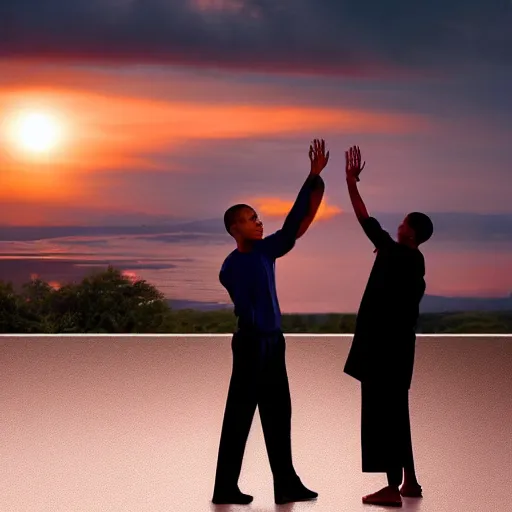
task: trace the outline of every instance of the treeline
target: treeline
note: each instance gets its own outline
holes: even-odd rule
[[[110,267],[105,271],[97,272],[85,278],[80,282],[67,284],[57,289],[40,279],[32,280],[17,291],[11,284],[0,281],[0,333],[70,333],[231,333],[236,327],[236,320],[231,309],[211,311],[183,310],[172,310],[163,294],[152,285],[143,280],[133,281],[114,268]],[[480,312],[425,314],[421,315],[418,327],[418,333],[512,333],[512,311],[502,312]],[[356,314],[284,314],[283,319],[283,331],[291,333],[354,333]]]

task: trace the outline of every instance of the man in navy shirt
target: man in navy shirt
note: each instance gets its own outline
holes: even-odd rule
[[[362,169],[360,149],[354,146],[346,154],[346,176],[349,193],[355,213],[365,233],[376,248],[376,258],[358,312],[354,337],[344,370],[349,375],[361,381],[362,397],[361,432],[363,472],[383,472],[387,474],[388,486],[375,493],[363,497],[363,503],[387,506],[402,506],[401,496],[421,497],[422,490],[416,479],[411,438],[408,397],[413,371],[415,347],[415,328],[419,313],[419,305],[425,290],[425,268],[424,257],[417,247],[430,238],[433,232],[432,222],[425,214],[417,212],[409,213],[398,228],[398,242],[394,241],[388,233],[382,229],[378,221],[369,215],[357,189],[358,176]]]
[[[285,342],[281,327],[281,314],[276,291],[275,274],[275,260],[285,255],[294,247],[296,240],[304,234],[313,220],[323,197],[324,185],[320,173],[327,164],[330,152],[325,153],[325,141],[315,140],[310,148],[311,170],[298,196],[281,229],[263,239],[263,225],[254,209],[244,204],[234,205],[226,211],[224,218],[226,230],[235,239],[237,246],[224,261],[219,276],[220,282],[227,290],[234,304],[234,312],[238,319],[238,329],[232,337],[233,367],[223,422],[218,457],[213,502],[217,504],[249,504],[254,498],[239,491],[238,482],[246,443],[255,411],[258,405],[268,455],[274,482],[274,499],[277,504],[314,499],[319,495],[304,486],[294,469],[291,450],[291,401],[285,362]]]

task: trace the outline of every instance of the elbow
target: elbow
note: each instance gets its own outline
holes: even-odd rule
[[[321,177],[317,175],[317,180],[315,181],[310,193],[311,193],[311,197],[317,199],[321,201],[325,191],[325,183]]]
[[[368,213],[365,211],[356,211],[356,216],[358,221],[362,226],[365,222],[369,217]]]
[[[298,232],[295,238],[295,240],[297,240],[301,238],[305,233],[307,231],[307,227],[301,227],[301,228]]]
[[[295,226],[290,226],[286,229],[282,229],[281,233],[283,246],[287,253],[295,245],[295,241],[301,236],[305,230],[303,230],[303,223],[297,227]]]

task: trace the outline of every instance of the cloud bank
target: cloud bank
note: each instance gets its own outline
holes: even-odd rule
[[[337,73],[354,76],[395,74],[399,72],[413,73],[464,66],[471,63],[509,65],[512,55],[512,4],[504,0],[433,0],[426,2],[363,0],[210,0],[74,0],[16,0],[0,6],[0,56],[16,56],[87,63],[116,63],[194,65],[268,72]]]

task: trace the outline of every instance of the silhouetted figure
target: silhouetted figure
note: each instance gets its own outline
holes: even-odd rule
[[[361,381],[362,399],[361,429],[362,459],[362,472],[386,472],[389,486],[362,498],[364,503],[398,507],[402,505],[401,496],[421,497],[422,490],[416,479],[412,446],[409,413],[409,392],[413,371],[415,348],[415,329],[419,313],[419,305],[425,290],[425,270],[424,257],[417,247],[429,239],[433,232],[432,222],[425,214],[417,212],[409,213],[398,228],[398,242],[394,241],[375,218],[369,216],[357,188],[361,166],[361,155],[358,147],[353,147],[346,154],[346,170],[348,190],[355,213],[366,234],[375,246],[376,258],[359,309],[353,341],[344,370],[349,375]]]
[[[285,360],[285,341],[281,328],[281,314],[276,292],[275,275],[275,260],[285,255],[294,247],[296,240],[304,234],[313,220],[323,197],[324,183],[319,174],[328,162],[329,153],[325,154],[325,142],[316,140],[310,148],[311,171],[281,229],[263,239],[263,225],[254,209],[244,204],[237,204],[227,210],[224,217],[226,230],[236,241],[237,247],[224,261],[218,278],[227,290],[233,302],[235,314],[238,318],[238,329],[232,337],[233,367],[222,428],[217,465],[213,504],[249,504],[253,498],[239,490],[238,484],[246,443],[255,411],[258,406],[268,455],[274,482],[274,497],[277,504],[314,499],[318,494],[306,488],[296,473],[292,462],[291,443],[291,402]]]

